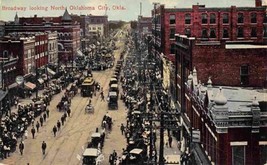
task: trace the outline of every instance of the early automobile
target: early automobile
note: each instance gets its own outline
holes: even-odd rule
[[[109,92],[108,98],[109,96],[108,107],[110,109],[118,109],[118,93],[114,91],[110,91],[112,92]]]
[[[100,151],[98,149],[94,148],[86,148],[83,154],[83,165],[95,165],[99,164],[98,162],[98,158],[100,155]]]

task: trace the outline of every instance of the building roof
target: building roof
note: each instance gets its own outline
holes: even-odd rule
[[[229,111],[251,111],[251,107],[255,97],[258,102],[267,102],[267,91],[262,89],[263,90],[251,89],[247,88],[235,87],[224,86],[222,89],[224,97],[227,99],[227,103],[225,105],[228,107]],[[212,87],[211,90],[207,90],[207,92],[209,100],[214,100],[214,99],[219,92],[220,91],[219,87]]]
[[[72,19],[70,15],[67,10],[67,8],[66,8],[64,13],[61,19],[63,21],[72,21]]]

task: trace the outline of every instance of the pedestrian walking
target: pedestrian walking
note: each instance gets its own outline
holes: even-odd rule
[[[122,123],[120,128],[121,132],[122,136],[124,134],[124,130],[125,128],[123,124]]]
[[[41,125],[42,128],[44,120],[42,116],[41,115],[39,120]]]
[[[46,110],[47,118],[49,118],[49,109],[47,108]]]
[[[64,124],[65,120],[64,115],[62,115],[61,119],[62,127]]]
[[[23,155],[24,145],[23,141],[21,141],[20,145],[19,143],[19,148],[21,155]]]
[[[71,111],[71,109],[69,107],[67,111],[68,117],[70,117]]]
[[[57,122],[57,130],[59,131],[61,127],[61,124],[59,120]]]
[[[112,154],[110,154],[109,157],[109,161],[110,165],[114,165],[114,158]]]
[[[45,113],[43,113],[43,118],[45,123],[46,122],[47,114]]]
[[[34,127],[32,127],[31,131],[33,139],[34,139],[36,130],[35,131]]]
[[[47,145],[44,140],[42,143],[42,147],[41,145],[43,155],[45,155],[45,151],[47,147]]]
[[[40,123],[37,121],[36,126],[37,132],[39,132]]]
[[[53,128],[54,138],[56,135],[57,131],[57,127],[55,125]]]
[[[170,135],[168,139],[169,143],[169,146],[171,149],[172,145],[172,137]]]

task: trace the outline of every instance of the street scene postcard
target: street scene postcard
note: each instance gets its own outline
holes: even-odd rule
[[[0,165],[171,165],[267,165],[267,0],[0,0]]]

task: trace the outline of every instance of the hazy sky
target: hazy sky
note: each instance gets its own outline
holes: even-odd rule
[[[228,7],[233,5],[237,6],[248,7],[254,7],[255,3],[254,0],[0,0],[0,20],[13,20],[16,12],[17,12],[19,17],[23,17],[34,16],[35,13],[38,16],[58,16],[63,15],[64,11],[63,8],[67,7],[69,13],[78,14],[94,14],[101,15],[105,14],[105,9],[100,6],[105,6],[105,4],[110,8],[107,11],[110,20],[123,20],[127,21],[132,20],[136,20],[140,12],[140,2],[142,2],[142,16],[151,16],[151,11],[153,8],[152,2],[158,2],[165,5],[167,7],[186,7],[188,8],[197,3],[206,5],[206,7]],[[80,8],[80,9],[74,8],[77,6],[81,6],[91,8],[86,10]],[[123,11],[117,8],[112,8],[115,6],[119,6],[124,7]],[[51,8],[51,6],[58,7],[57,10]],[[21,11],[22,8],[25,11]],[[267,0],[262,0],[266,2]],[[16,10],[13,9],[16,8]]]

